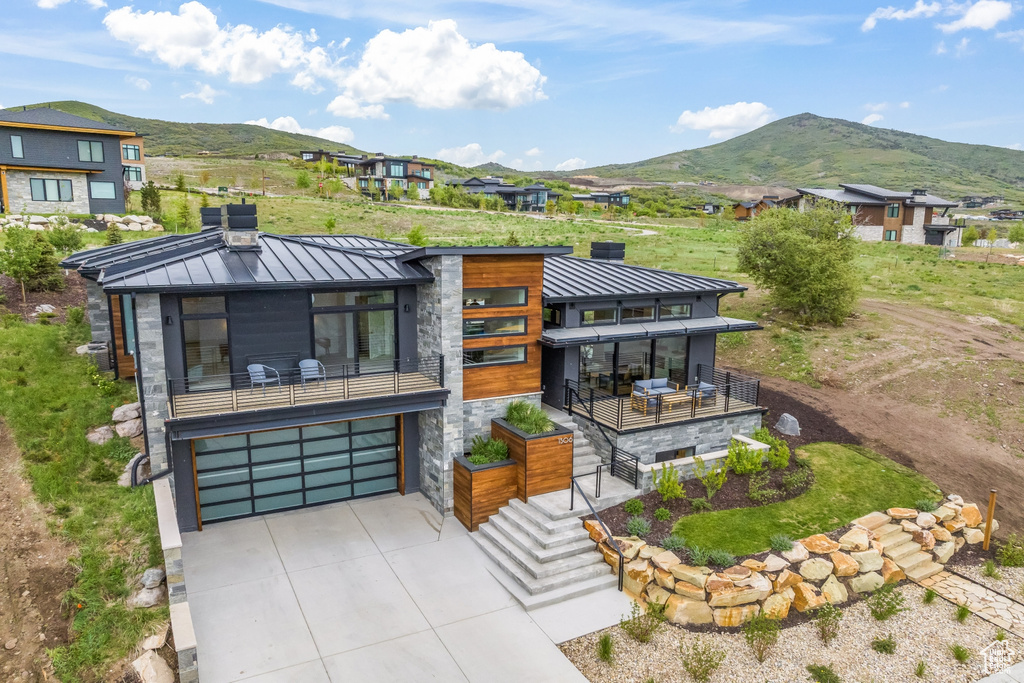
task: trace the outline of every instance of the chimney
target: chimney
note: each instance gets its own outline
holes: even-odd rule
[[[616,263],[623,263],[625,254],[625,243],[621,243],[608,241],[602,242],[591,242],[591,259],[611,262]]]
[[[217,207],[200,207],[201,225],[201,230],[222,229],[221,213],[221,209]]]
[[[229,204],[221,206],[221,227],[223,231],[223,239],[226,246],[232,251],[259,251],[258,229],[256,205],[247,205],[243,199],[241,204]]]

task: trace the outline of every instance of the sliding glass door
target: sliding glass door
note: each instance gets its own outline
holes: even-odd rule
[[[393,291],[377,292],[342,292],[314,293],[313,298],[313,343],[315,358],[326,366],[358,365],[358,372],[387,371],[393,369],[393,362],[396,357],[396,311]]]
[[[578,382],[581,387],[590,387],[603,390],[616,395],[624,396],[631,393],[633,382],[653,378],[668,378],[683,385],[687,384],[689,337],[670,337],[653,340],[644,340],[586,345],[580,347],[580,356]]]

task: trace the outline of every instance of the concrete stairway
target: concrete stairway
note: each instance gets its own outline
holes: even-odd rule
[[[922,546],[913,540],[913,535],[902,530],[901,526],[889,523],[874,530],[883,549],[883,555],[891,559],[912,581],[920,581],[936,574],[943,570],[943,566],[935,562],[931,553],[923,550]]]
[[[603,462],[601,457],[597,453],[593,445],[584,435],[578,426],[569,415],[549,406],[543,408],[550,418],[559,425],[572,430],[574,434],[573,439],[573,476],[580,476],[593,473],[599,464]]]

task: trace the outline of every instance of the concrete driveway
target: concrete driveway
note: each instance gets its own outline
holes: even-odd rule
[[[200,678],[203,683],[325,683],[347,681],[586,681],[564,657],[554,644],[611,625],[628,609],[628,600],[614,589],[526,613],[489,572],[495,568],[454,518],[443,519],[422,495],[392,495],[206,526],[205,531],[183,535],[183,555],[188,596],[197,639]]]

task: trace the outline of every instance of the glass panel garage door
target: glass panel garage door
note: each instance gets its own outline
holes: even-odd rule
[[[205,523],[342,500],[397,490],[398,442],[397,416],[376,418],[197,440],[193,440],[201,521]]]

